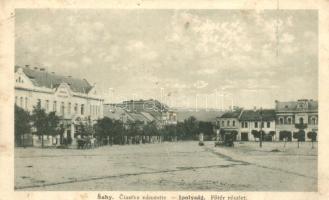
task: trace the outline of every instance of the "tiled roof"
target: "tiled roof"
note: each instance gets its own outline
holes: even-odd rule
[[[260,110],[243,110],[241,115],[239,119],[241,121],[257,121],[261,120],[261,117],[265,121],[270,121],[275,120],[275,110],[273,109],[263,109],[261,113],[262,113],[262,115],[260,114]]]
[[[55,88],[59,86],[63,82],[68,84],[73,92],[82,93],[87,94],[92,88],[92,87],[87,80],[74,78],[61,75],[50,73],[46,71],[35,70],[35,69],[24,67],[15,66],[15,72],[19,69],[17,68],[22,68],[22,69],[26,76],[30,78],[30,79],[34,85],[40,87]]]

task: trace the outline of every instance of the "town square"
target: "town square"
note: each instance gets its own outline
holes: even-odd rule
[[[208,9],[192,10],[155,9],[141,10],[130,9],[124,10],[17,9],[15,15],[15,52],[13,109],[14,113],[14,189],[18,191],[234,191],[314,192],[318,190],[318,142],[321,137],[319,126],[318,74],[318,12],[311,10],[265,10],[261,11],[217,10]]]

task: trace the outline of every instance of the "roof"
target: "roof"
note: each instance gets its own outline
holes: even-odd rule
[[[50,73],[46,71],[42,71],[26,67],[15,66],[15,72],[20,68],[21,68],[26,76],[31,80],[34,85],[40,87],[55,88],[59,86],[63,82],[68,84],[73,92],[82,93],[83,93],[87,94],[92,88],[92,87],[87,80],[83,79],[79,79],[71,77],[56,74]]]
[[[230,111],[229,112],[225,112],[224,114],[219,117],[222,118],[238,118],[240,116],[241,112],[242,111],[232,111],[234,112]]]
[[[212,122],[216,121],[216,117],[224,113],[222,111],[214,110],[198,109],[198,111],[186,110],[181,109],[177,109],[175,110],[177,117],[177,121],[183,122],[184,120],[189,118],[189,117],[193,116],[199,121],[203,121]]]
[[[301,99],[301,100],[296,101],[280,102],[276,101],[276,111],[283,112],[290,112],[304,110],[310,111],[311,110],[318,110],[318,101],[314,100]],[[302,108],[298,106],[303,104],[307,106]]]
[[[141,104],[148,105],[150,105],[146,107],[151,108],[152,108],[156,110],[157,111],[167,111],[169,110],[169,106],[155,99],[151,99],[145,100],[142,99],[138,100],[134,100],[124,101],[123,100],[122,105],[137,104]],[[148,110],[150,110],[149,108]]]
[[[142,121],[140,122],[151,121],[149,120],[140,113],[129,112],[128,114],[135,120],[133,121]]]
[[[150,121],[156,121],[157,119],[149,113],[145,112],[141,112],[141,113],[144,117]]]
[[[271,121],[275,120],[275,110],[273,109],[263,109],[262,111],[258,110],[243,110],[239,119],[241,121],[260,121],[262,116],[262,118],[265,121]]]
[[[130,115],[129,116],[125,110],[119,107],[116,107],[104,105],[104,110],[103,108],[104,116],[105,117],[106,117],[117,120],[122,120],[122,117],[125,116],[125,118],[130,119],[128,120],[133,120],[133,119]]]

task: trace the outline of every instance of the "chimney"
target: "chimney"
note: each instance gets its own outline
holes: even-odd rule
[[[38,67],[34,67],[35,70],[38,70]]]
[[[29,65],[25,65],[26,68],[29,68]]]
[[[45,71],[45,68],[40,68],[40,71]]]

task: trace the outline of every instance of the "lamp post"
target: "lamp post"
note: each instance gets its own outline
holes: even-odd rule
[[[263,120],[262,111],[262,106],[260,109],[260,122],[261,120],[260,129],[260,140],[259,138],[260,144],[259,143],[260,147],[261,149],[262,147],[262,137],[263,133],[262,135]]]

